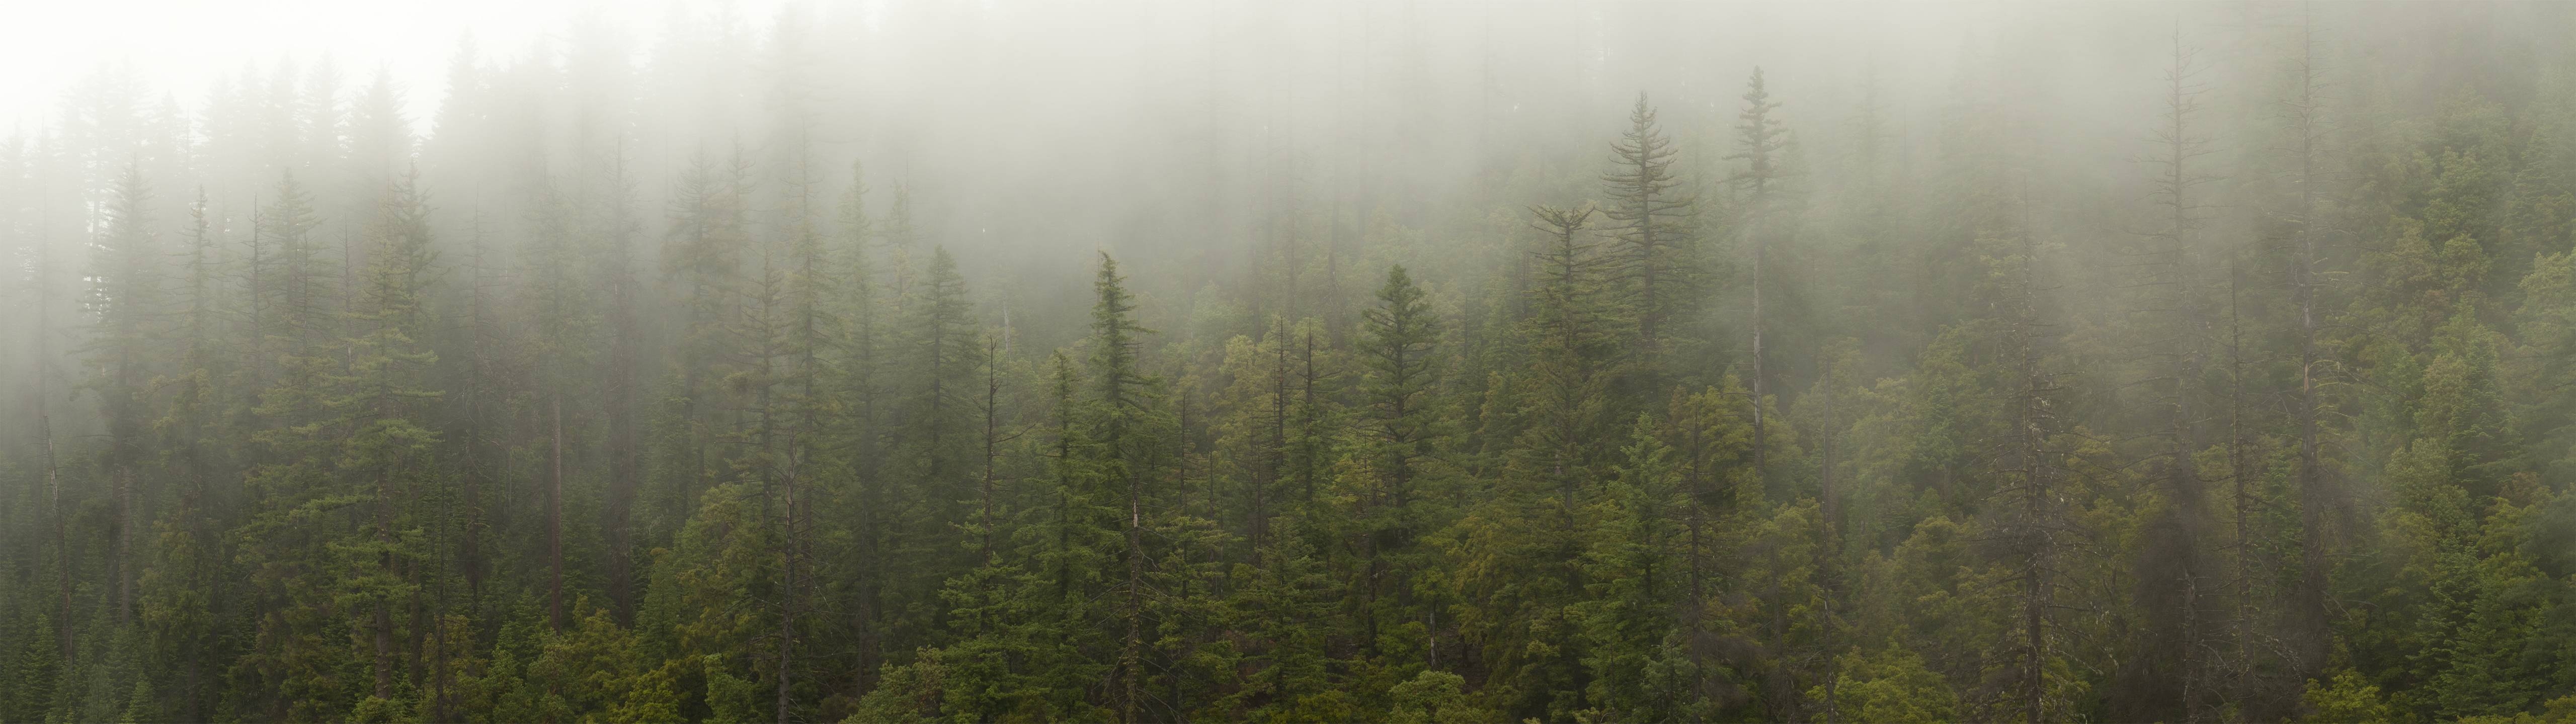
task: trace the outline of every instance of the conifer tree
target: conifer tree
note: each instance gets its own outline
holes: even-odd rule
[[[920,480],[928,500],[941,501],[937,520],[962,523],[963,517],[951,506],[970,497],[966,476],[972,471],[969,455],[973,384],[970,376],[979,362],[976,330],[963,279],[952,256],[943,248],[936,248],[918,288],[920,298],[906,308],[906,387],[911,388],[900,427],[905,431],[907,458],[904,475]]]
[[[179,719],[198,720],[206,716],[207,660],[215,656],[216,607],[223,590],[214,481],[225,462],[218,424],[225,399],[223,345],[211,224],[203,190],[190,207],[190,222],[171,294],[173,359],[176,365],[155,378],[154,386],[170,390],[157,407],[150,427],[172,439],[166,463],[174,477],[169,509],[155,523],[149,558],[138,574],[136,616],[150,635],[161,659],[178,662],[172,712]]]
[[[259,337],[253,363],[273,367],[261,378],[252,411],[260,425],[249,435],[253,447],[246,481],[254,512],[235,529],[252,603],[262,612],[252,650],[233,664],[234,680],[254,682],[263,696],[244,705],[252,715],[279,718],[341,716],[356,701],[331,687],[328,672],[352,663],[349,650],[313,646],[348,627],[333,614],[342,585],[327,545],[350,531],[314,524],[318,513],[365,500],[334,488],[337,456],[348,429],[334,418],[332,374],[341,368],[345,350],[330,302],[339,296],[326,276],[311,232],[317,223],[308,197],[293,175],[285,174],[253,237],[249,296],[254,307],[252,332]]]
[[[131,159],[118,179],[103,235],[95,247],[87,306],[97,328],[90,345],[91,386],[100,397],[108,438],[99,468],[107,475],[113,509],[112,552],[107,562],[112,578],[114,609],[119,623],[131,622],[134,611],[134,539],[141,525],[140,500],[148,495],[136,489],[146,474],[147,450],[160,446],[147,437],[148,383],[155,372],[150,365],[157,361],[164,317],[161,266],[164,253],[152,228],[151,193],[143,177],[141,159]]]
[[[1556,491],[1570,523],[1574,494],[1588,476],[1600,407],[1600,376],[1607,341],[1602,334],[1596,275],[1601,264],[1589,244],[1576,241],[1592,211],[1588,208],[1569,211],[1541,206],[1533,210],[1537,228],[1549,235],[1549,243],[1536,254],[1542,264],[1542,281],[1529,325],[1533,423],[1528,434],[1533,453],[1532,470]]]
[[[1693,704],[1686,666],[1677,666],[1679,653],[1671,644],[1676,628],[1671,612],[1680,602],[1674,594],[1682,589],[1675,553],[1682,536],[1673,511],[1678,501],[1677,468],[1669,447],[1660,440],[1652,414],[1640,414],[1622,451],[1626,459],[1615,465],[1593,512],[1585,559],[1588,599],[1576,605],[1575,618],[1588,642],[1586,664],[1592,676],[1586,696],[1596,715],[1625,720],[1672,720],[1686,717]]]
[[[599,255],[598,286],[605,288],[606,367],[601,383],[607,430],[604,448],[607,464],[602,526],[606,542],[609,609],[622,621],[633,621],[636,548],[634,509],[647,467],[643,427],[637,420],[648,415],[641,378],[648,368],[644,347],[649,344],[645,322],[637,309],[647,298],[638,279],[632,238],[641,223],[630,214],[632,190],[625,147],[621,139],[600,183],[608,189],[593,194],[608,197],[592,204],[604,207],[590,223]]]
[[[2163,80],[2164,112],[2153,137],[2157,147],[2148,164],[2156,172],[2152,183],[2163,226],[2136,253],[2142,330],[2156,330],[2146,355],[2158,359],[2149,374],[2156,398],[2150,403],[2161,409],[2159,449],[2148,454],[2156,460],[2168,507],[2150,526],[2139,563],[2139,607],[2148,619],[2140,632],[2143,656],[2131,663],[2129,692],[2140,698],[2120,704],[2140,718],[2198,718],[2214,706],[2214,664],[2204,652],[2213,649],[2206,627],[2221,614],[2214,605],[2221,582],[2199,540],[2208,534],[2205,483],[2196,467],[2202,444],[2199,428],[2209,413],[2202,405],[2211,327],[2198,231],[2206,215],[2195,191],[2212,180],[2197,169],[2211,151],[2197,126],[2201,86],[2196,77],[2199,71],[2177,28]]]
[[[862,554],[852,567],[849,595],[858,611],[858,657],[861,681],[869,681],[882,668],[888,632],[901,626],[892,613],[901,606],[886,599],[895,568],[884,561],[910,553],[899,546],[905,541],[898,529],[909,513],[907,498],[898,494],[886,460],[899,425],[889,424],[896,407],[889,398],[892,376],[886,373],[895,359],[884,317],[896,308],[886,303],[876,247],[881,230],[865,205],[869,189],[862,167],[854,162],[849,185],[838,204],[839,228],[834,249],[840,277],[836,307],[844,324],[835,396],[842,400],[839,435],[847,440],[853,486],[846,500],[857,508],[851,515]]]
[[[1586,707],[1580,693],[1588,687],[1583,647],[1566,606],[1578,598],[1584,586],[1581,566],[1583,515],[1597,479],[1595,445],[1601,437],[1603,371],[1610,350],[1597,305],[1600,261],[1580,236],[1593,210],[1533,207],[1533,226],[1546,236],[1534,256],[1541,267],[1532,312],[1521,330],[1528,358],[1509,404],[1520,430],[1508,453],[1504,482],[1462,522],[1453,554],[1464,557],[1454,596],[1470,603],[1460,614],[1461,635],[1487,652],[1489,670],[1505,673],[1488,681],[1491,698],[1509,716],[1565,718]]]
[[[581,414],[587,403],[586,395],[572,400],[572,423],[566,423],[566,397],[585,391],[587,378],[576,370],[588,368],[595,359],[598,307],[586,275],[595,257],[576,235],[562,188],[542,167],[525,168],[518,182],[529,203],[525,211],[531,239],[520,261],[526,279],[520,289],[526,313],[526,346],[535,358],[534,379],[544,391],[531,432],[545,441],[544,526],[548,629],[559,632],[573,623],[568,612],[578,593],[566,595],[565,506],[577,481],[568,480],[566,457],[574,458],[572,475],[581,474],[577,466],[591,451],[584,446]]]
[[[2328,322],[2322,298],[2330,278],[2323,256],[2327,227],[2324,186],[2329,180],[2324,149],[2330,129],[2325,111],[2323,67],[2312,9],[2303,8],[2295,55],[2291,61],[2292,89],[2279,102],[2291,136],[2288,147],[2297,200],[2288,215],[2292,230],[2286,281],[2297,313],[2295,328],[2299,385],[2294,400],[2298,460],[2296,469],[2299,521],[2300,574],[2291,596],[2287,636],[2297,651],[2296,669],[2302,678],[2323,673],[2329,640],[2326,513],[2332,497],[2321,438],[2321,416],[2326,413],[2319,392],[2329,362],[2323,358],[2321,331]]]
[[[663,254],[663,276],[674,285],[681,319],[672,350],[670,390],[656,436],[660,437],[661,512],[670,526],[693,510],[696,495],[715,482],[721,463],[712,434],[723,422],[717,385],[730,368],[723,352],[732,346],[733,318],[739,311],[737,298],[745,224],[743,190],[734,183],[743,177],[742,169],[722,167],[702,153],[694,156],[674,191],[672,220]]]
[[[1748,83],[1743,110],[1739,113],[1737,153],[1728,157],[1744,161],[1747,167],[1730,177],[1739,189],[1744,240],[1750,245],[1752,260],[1749,277],[1751,311],[1747,376],[1755,403],[1753,410],[1753,465],[1768,482],[1766,426],[1762,407],[1767,396],[1764,333],[1768,321],[1764,314],[1764,290],[1770,278],[1765,262],[1771,242],[1779,234],[1778,183],[1785,174],[1776,155],[1788,144],[1787,131],[1773,115],[1779,104],[1770,100],[1761,70],[1757,65]]]
[[[1672,373],[1662,361],[1672,352],[1666,339],[1672,319],[1688,315],[1696,294],[1695,250],[1687,224],[1695,203],[1671,169],[1679,154],[1656,121],[1655,112],[1641,92],[1620,140],[1612,144],[1614,171],[1601,177],[1610,203],[1601,210],[1620,246],[1613,258],[1623,285],[1622,294],[1635,311],[1637,361],[1648,388]]]
[[[396,604],[418,605],[419,567],[428,559],[418,543],[434,512],[408,508],[407,502],[430,494],[439,471],[433,460],[438,436],[419,420],[439,393],[426,387],[426,371],[437,360],[421,343],[428,325],[422,295],[434,272],[427,207],[412,173],[397,179],[385,193],[369,230],[373,248],[358,307],[345,313],[359,334],[348,341],[347,371],[336,380],[339,391],[328,404],[344,416],[348,434],[340,453],[342,473],[360,482],[370,522],[356,537],[335,547],[366,573],[347,583],[369,619],[351,626],[370,632],[373,661],[372,699],[390,702],[395,698]]]
[[[785,273],[779,356],[785,368],[775,375],[783,384],[781,405],[788,416],[776,476],[781,498],[780,553],[781,586],[776,594],[779,619],[776,644],[775,712],[778,723],[785,724],[794,716],[797,642],[809,635],[800,631],[798,615],[807,607],[805,590],[811,587],[809,539],[816,525],[812,512],[816,487],[806,480],[834,477],[839,465],[830,453],[829,433],[837,427],[838,404],[826,393],[832,376],[828,363],[836,355],[842,325],[834,317],[838,266],[820,226],[822,200],[809,137],[800,118],[790,118],[791,129],[782,135],[789,157],[781,166],[784,228],[778,256],[765,261],[765,266]],[[791,55],[801,49],[791,44],[799,38],[782,20],[782,53]],[[781,85],[794,83],[789,74]]]
[[[1153,334],[1135,321],[1136,301],[1125,289],[1115,261],[1104,252],[1094,286],[1096,301],[1092,314],[1092,351],[1089,363],[1097,404],[1092,423],[1095,444],[1101,445],[1102,481],[1116,485],[1125,501],[1125,550],[1120,557],[1126,568],[1119,609],[1126,632],[1113,677],[1120,722],[1141,722],[1141,688],[1144,680],[1145,568],[1143,513],[1154,457],[1150,414],[1156,380],[1141,369],[1142,335]]]

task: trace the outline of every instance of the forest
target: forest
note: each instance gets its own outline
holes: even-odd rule
[[[2576,5],[2540,3],[1251,3],[859,1],[587,9],[523,44],[457,39],[435,78],[413,81],[378,60],[244,48],[195,84],[114,59],[82,66],[0,150],[0,722],[2576,722]]]

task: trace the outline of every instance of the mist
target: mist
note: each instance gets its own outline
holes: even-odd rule
[[[0,32],[0,721],[2564,721],[2576,707],[2576,9],[2549,3],[770,2],[369,4],[125,2],[39,7]]]

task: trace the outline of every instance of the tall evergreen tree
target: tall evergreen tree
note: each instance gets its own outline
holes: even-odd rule
[[[1376,646],[1381,580],[1411,580],[1424,564],[1410,550],[1421,533],[1442,520],[1431,509],[1439,501],[1422,485],[1438,451],[1438,374],[1436,350],[1441,323],[1403,266],[1393,266],[1377,295],[1378,307],[1363,311],[1361,353],[1367,371],[1360,388],[1366,400],[1370,440],[1366,443],[1374,482],[1362,497],[1361,511],[1367,525],[1362,543],[1365,562],[1363,593],[1371,605],[1366,615],[1369,648]],[[1414,617],[1411,589],[1396,588],[1397,604],[1388,619],[1409,620]]]
[[[2143,656],[2131,662],[2124,691],[2137,698],[2118,704],[2141,718],[2201,718],[2216,708],[2218,694],[2211,630],[2222,613],[2215,604],[2225,583],[2201,541],[2210,535],[2205,481],[2198,467],[2205,419],[2214,416],[2208,406],[2206,383],[2214,330],[2199,230],[2206,214],[2196,190],[2213,180],[2198,169],[2211,152],[2199,126],[2200,70],[2176,28],[2161,90],[2164,113],[2152,137],[2157,147],[2149,163],[2161,227],[2134,252],[2141,320],[2137,329],[2156,331],[2141,352],[2157,361],[2146,374],[2155,397],[2149,404],[2160,409],[2158,449],[2145,455],[2155,460],[2167,507],[2149,527],[2138,564],[2140,608],[2147,619],[2139,632]]]
[[[434,463],[437,434],[419,419],[439,393],[426,385],[427,370],[437,359],[422,343],[430,318],[423,309],[424,291],[434,274],[428,211],[412,173],[391,184],[369,229],[373,248],[358,307],[346,312],[356,336],[347,341],[349,360],[329,405],[343,415],[347,431],[337,466],[362,488],[351,495],[366,504],[369,523],[349,541],[336,543],[337,552],[368,573],[347,582],[348,595],[367,618],[350,625],[371,637],[373,683],[366,706],[384,706],[396,699],[396,606],[419,607],[421,568],[430,559],[420,540],[437,511],[419,509],[415,502],[434,495],[439,470]],[[415,675],[421,670],[416,659],[406,669]]]
[[[1780,105],[1769,97],[1760,67],[1755,68],[1743,97],[1744,109],[1739,113],[1737,153],[1728,158],[1744,160],[1746,167],[1730,177],[1741,195],[1743,237],[1751,248],[1752,263],[1749,271],[1750,307],[1748,364],[1751,393],[1756,401],[1753,410],[1753,464],[1768,482],[1766,426],[1762,407],[1768,395],[1764,335],[1768,321],[1764,314],[1764,290],[1771,276],[1766,266],[1768,250],[1780,230],[1779,183],[1785,172],[1777,156],[1788,143],[1787,131],[1773,115]]]
[[[149,383],[156,371],[150,365],[158,361],[165,318],[162,266],[166,252],[160,248],[150,207],[151,196],[139,159],[132,159],[118,178],[103,236],[95,246],[87,305],[97,327],[90,348],[91,386],[99,396],[108,438],[99,467],[107,474],[113,508],[112,553],[108,561],[117,621],[131,622],[134,612],[135,539],[146,511],[139,507],[149,494],[136,488],[146,477],[149,450],[160,446],[148,437]]]
[[[1666,339],[1672,319],[1689,315],[1696,292],[1695,249],[1688,224],[1694,202],[1671,167],[1680,154],[1657,124],[1655,112],[1641,93],[1630,114],[1629,127],[1612,147],[1614,170],[1601,178],[1610,201],[1600,212],[1611,225],[1620,250],[1613,257],[1623,280],[1622,296],[1633,296],[1638,362],[1649,374],[1648,385],[1669,375],[1663,359],[1672,352]]]

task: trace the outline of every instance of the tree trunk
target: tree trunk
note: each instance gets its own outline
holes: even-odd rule
[[[551,627],[558,632],[564,628],[563,588],[562,516],[563,478],[563,436],[561,396],[560,392],[552,396],[551,482],[547,498],[548,532],[548,551],[550,568],[549,589],[549,618]]]
[[[134,530],[137,526],[135,485],[136,479],[131,466],[120,464],[115,477],[115,505],[116,509],[115,540],[116,552],[110,563],[116,585],[117,617],[120,624],[129,624],[133,621],[134,598],[134,577],[127,567],[132,555]]]
[[[374,602],[373,621],[373,639],[374,659],[373,663],[374,683],[373,696],[388,700],[392,699],[392,620],[388,604],[381,597]]]
[[[796,495],[796,475],[790,474],[782,480],[785,514],[785,538],[783,561],[783,589],[779,597],[781,618],[778,646],[776,693],[776,716],[778,724],[788,724],[791,714],[793,645],[795,637],[795,612],[794,600],[797,583],[796,513],[798,502]]]
[[[1124,690],[1121,703],[1121,721],[1130,724],[1139,722],[1137,701],[1141,676],[1142,637],[1141,618],[1141,577],[1143,566],[1141,543],[1141,508],[1142,476],[1131,470],[1128,499],[1130,516],[1126,532],[1127,560],[1128,564],[1125,615],[1127,627],[1124,648],[1120,661],[1121,681]]]

